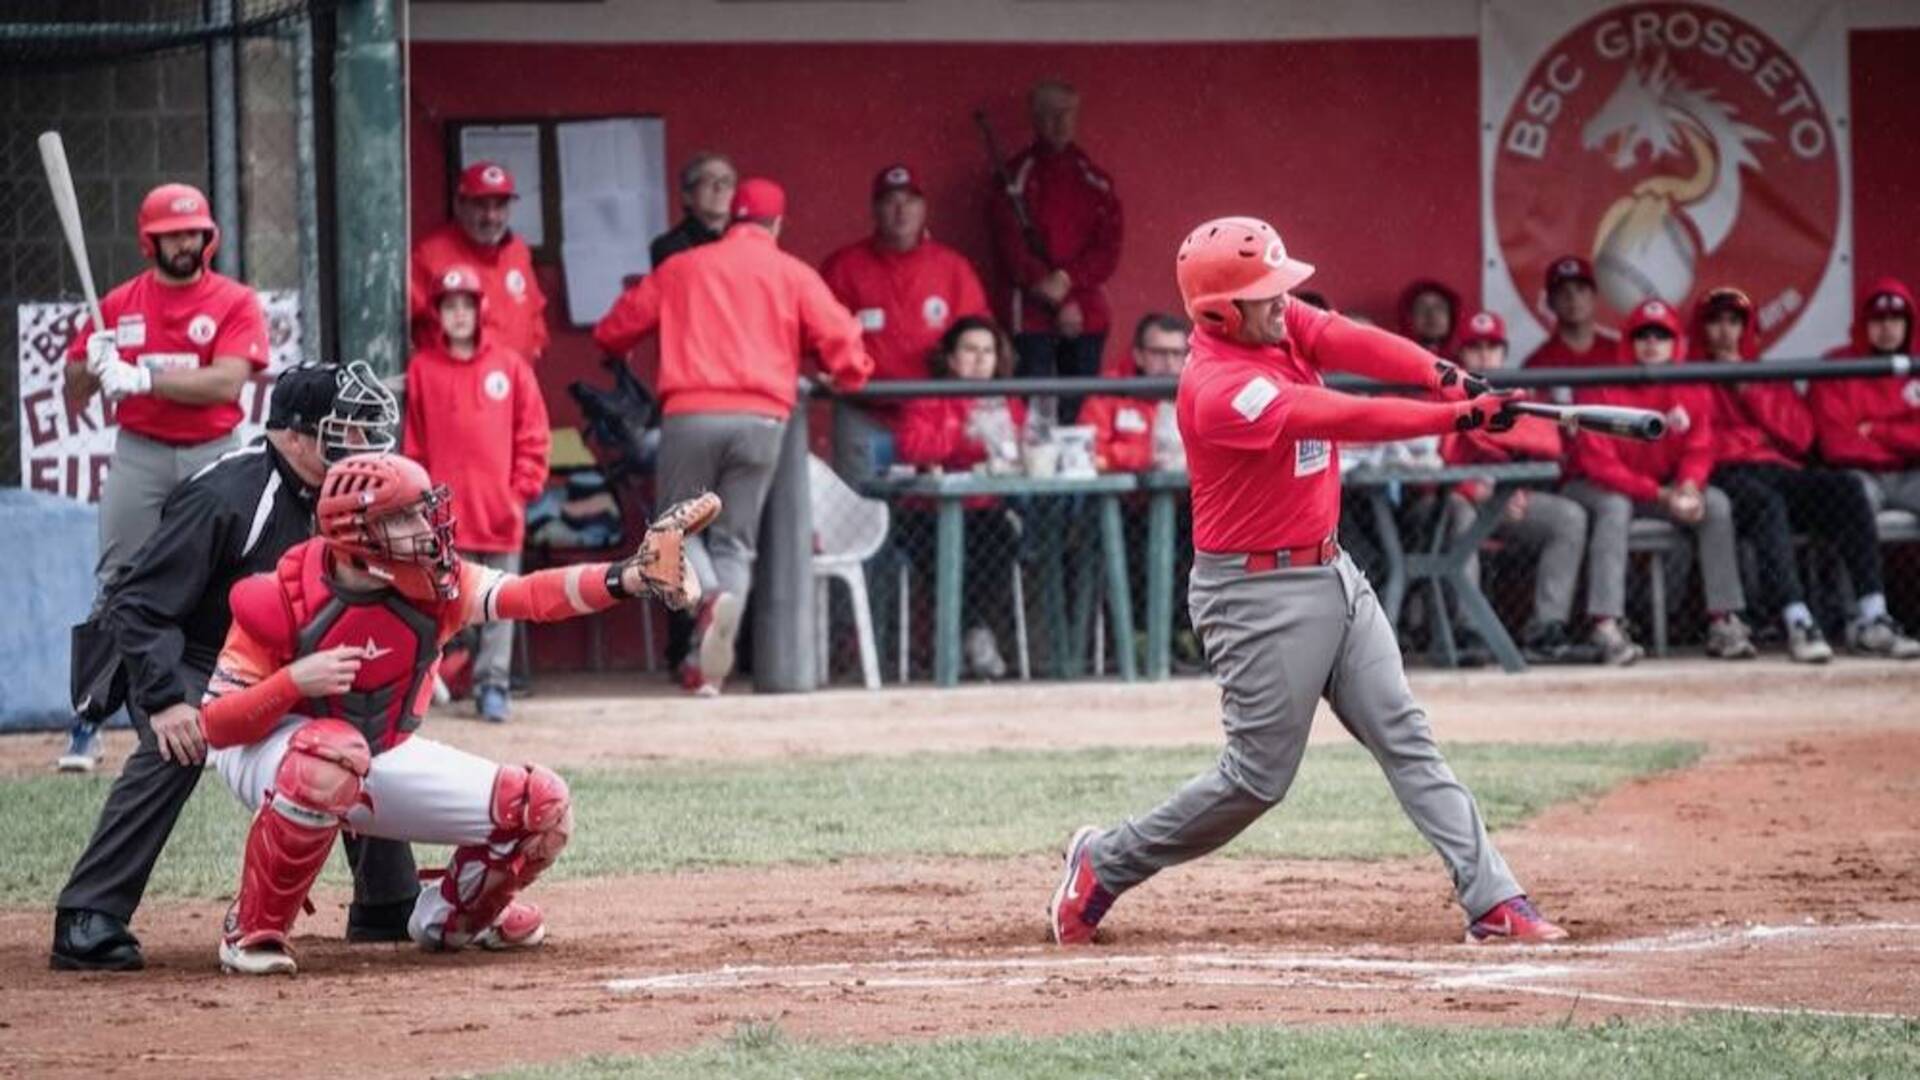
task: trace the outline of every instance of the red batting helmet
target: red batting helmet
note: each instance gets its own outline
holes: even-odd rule
[[[157,186],[144,197],[138,213],[137,227],[142,253],[151,260],[156,251],[154,237],[166,233],[199,230],[210,234],[201,257],[210,262],[219,243],[219,230],[211,215],[207,199],[196,187],[181,183],[170,183]]]
[[[1181,244],[1176,259],[1176,277],[1188,315],[1195,324],[1231,338],[1239,328],[1242,316],[1232,301],[1266,299],[1290,291],[1311,277],[1315,267],[1290,257],[1277,231],[1265,221],[1246,217],[1230,217],[1211,220],[1194,229]]]
[[[480,278],[474,269],[464,264],[454,264],[444,269],[434,278],[430,292],[430,301],[436,305],[447,296],[456,293],[467,293],[484,300],[484,291]]]
[[[393,453],[355,454],[332,465],[326,473],[315,510],[320,534],[336,555],[351,559],[356,566],[387,581],[403,595],[416,600],[451,600],[458,596],[458,560],[453,547],[454,529],[450,490],[444,485],[434,485],[422,465]],[[406,530],[407,519],[419,516],[427,530]]]

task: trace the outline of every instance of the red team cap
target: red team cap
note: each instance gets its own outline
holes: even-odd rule
[[[780,185],[768,179],[757,177],[740,180],[731,203],[730,216],[735,222],[750,219],[771,219],[783,216],[786,209],[786,196]]]
[[[457,188],[457,194],[462,197],[477,198],[518,198],[511,172],[496,162],[480,161],[469,166],[461,173]]]
[[[1630,338],[1641,330],[1654,327],[1665,328],[1676,340],[1684,336],[1684,328],[1679,314],[1672,305],[1658,298],[1642,301],[1630,314],[1623,328],[1625,337]]]
[[[893,164],[883,169],[875,176],[872,186],[872,198],[877,199],[896,190],[904,190],[918,196],[924,195],[915,171],[905,164]]]
[[[1501,317],[1491,311],[1480,311],[1469,318],[1464,325],[1460,340],[1460,346],[1489,343],[1503,345],[1507,343],[1506,327]]]
[[[1549,265],[1546,276],[1546,289],[1549,294],[1563,282],[1572,281],[1583,282],[1591,286],[1597,283],[1591,263],[1587,259],[1574,255],[1565,255]]]
[[[1290,257],[1277,231],[1268,223],[1251,217],[1229,217],[1211,220],[1194,229],[1181,244],[1176,257],[1176,277],[1189,316],[1197,326],[1207,327],[1221,336],[1232,337],[1240,327],[1241,315],[1233,301],[1267,299],[1292,290],[1313,275],[1314,266]]]
[[[155,253],[154,237],[160,234],[198,230],[211,234],[203,252],[203,259],[211,260],[219,239],[218,227],[212,218],[207,198],[195,187],[181,183],[170,183],[157,186],[145,196],[138,212],[137,226],[141,250],[150,259]]]
[[[1893,292],[1881,292],[1872,297],[1867,308],[1871,317],[1892,316],[1911,316],[1911,306],[1906,297]]]

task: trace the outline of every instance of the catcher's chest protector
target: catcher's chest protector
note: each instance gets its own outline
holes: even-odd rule
[[[305,701],[300,708],[310,716],[343,719],[361,731],[375,755],[399,745],[421,723],[431,699],[431,675],[438,657],[440,622],[444,605],[419,605],[388,589],[360,593],[333,582],[326,573],[325,543],[314,539],[291,549],[278,565],[277,574],[292,616],[295,658],[342,645],[357,649],[363,661],[350,692],[322,701]]]

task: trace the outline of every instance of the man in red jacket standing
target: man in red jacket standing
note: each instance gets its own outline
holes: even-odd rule
[[[624,355],[648,334],[661,334],[657,391],[664,413],[658,468],[658,500],[667,506],[710,490],[720,495],[724,507],[701,543],[691,544],[693,561],[705,593],[697,615],[693,651],[682,673],[683,683],[702,696],[716,695],[733,665],[735,636],[751,584],[759,521],[781,451],[785,423],[795,404],[802,353],[814,353],[837,390],[854,390],[865,384],[874,364],[862,347],[860,324],[808,265],[777,247],[787,205],[784,190],[768,179],[750,178],[739,183],[732,205],[732,224],[723,239],[676,256],[622,295],[594,329],[594,340],[611,355]]]
[[[1669,433],[1660,441],[1641,443],[1582,433],[1575,438],[1569,465],[1575,478],[1565,493],[1586,506],[1590,519],[1587,606],[1594,620],[1592,641],[1608,664],[1631,664],[1644,653],[1623,627],[1629,529],[1634,516],[1659,516],[1695,532],[1710,622],[1706,652],[1717,659],[1745,659],[1757,654],[1740,614],[1746,605],[1738,568],[1731,503],[1724,492],[1707,484],[1715,464],[1712,393],[1700,385],[1656,384],[1586,388],[1575,393],[1575,402],[1649,409],[1665,415]],[[1656,299],[1643,302],[1629,316],[1619,362],[1649,365],[1667,364],[1686,354],[1681,321],[1671,305]]]
[[[412,251],[410,301],[415,346],[430,346],[440,334],[439,318],[431,299],[435,282],[454,266],[465,266],[479,274],[488,301],[485,316],[490,338],[537,364],[548,345],[549,334],[545,319],[547,300],[538,284],[527,243],[508,228],[510,203],[518,198],[512,174],[498,163],[481,161],[462,171],[456,189],[453,218],[422,238]]]
[[[1908,659],[1920,657],[1920,643],[1906,636],[1887,611],[1872,507],[1858,477],[1843,471],[1803,467],[1816,435],[1812,413],[1790,381],[1714,384],[1716,464],[1711,481],[1732,500],[1738,535],[1753,544],[1758,562],[1758,579],[1772,595],[1761,611],[1779,610],[1786,630],[1790,657],[1800,663],[1825,663],[1834,655],[1808,605],[1792,543],[1795,531],[1822,536],[1840,556],[1858,595],[1855,617],[1847,629],[1847,646],[1858,654]],[[1693,327],[1704,360],[1733,363],[1754,361],[1758,355],[1752,301],[1739,289],[1723,287],[1709,291],[1696,306]]]
[[[1528,356],[1523,366],[1529,369],[1604,366],[1622,362],[1618,335],[1598,325],[1596,319],[1598,298],[1592,266],[1586,259],[1568,254],[1550,264],[1546,277],[1546,296],[1555,319],[1552,335]]]
[[[1006,164],[1010,185],[989,201],[995,245],[1014,285],[1008,325],[1014,330],[1021,377],[1098,375],[1111,316],[1103,286],[1117,269],[1123,230],[1122,210],[1111,180],[1074,142],[1079,104],[1078,91],[1062,81],[1037,83],[1029,98],[1036,141]],[[1078,401],[1063,402],[1062,420],[1071,423],[1077,414]],[[1029,227],[1024,227],[1016,204],[1024,208]]]
[[[470,267],[455,265],[434,282],[428,296],[440,318],[439,340],[416,351],[408,366],[404,452],[451,489],[461,558],[509,574],[518,574],[524,538],[526,506],[539,496],[548,476],[550,440],[548,414],[531,366],[510,347],[493,342],[483,323],[488,302],[479,275]],[[513,622],[497,621],[482,625],[474,662],[475,700],[480,717],[496,724],[507,720]]]
[[[1910,374],[1868,379],[1815,380],[1809,393],[1816,420],[1820,452],[1828,464],[1860,470],[1876,507],[1901,508],[1920,515],[1920,377]],[[1879,279],[1862,295],[1849,344],[1828,354],[1833,358],[1864,358],[1911,354],[1915,295],[1901,280],[1889,277]]]

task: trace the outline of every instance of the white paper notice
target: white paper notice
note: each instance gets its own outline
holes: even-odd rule
[[[555,127],[561,189],[562,257],[570,322],[579,327],[595,323],[619,296],[625,277],[651,271],[648,242],[668,228],[668,170],[665,158],[664,121],[653,117],[561,123]]]

